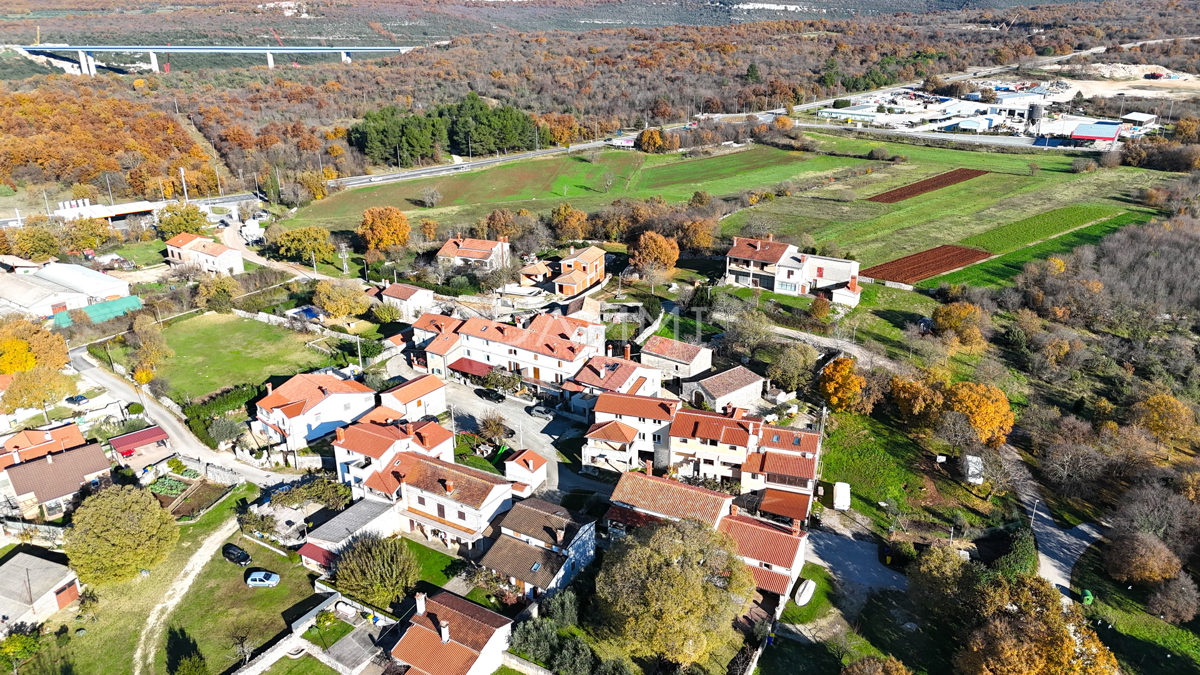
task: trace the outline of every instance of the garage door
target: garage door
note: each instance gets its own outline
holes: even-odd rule
[[[58,609],[62,609],[68,605],[79,597],[79,588],[77,582],[74,580],[67,585],[55,591]]]

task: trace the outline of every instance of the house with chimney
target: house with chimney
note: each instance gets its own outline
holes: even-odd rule
[[[245,271],[241,252],[237,250],[216,242],[211,238],[185,232],[177,235],[166,241],[167,262],[172,265],[179,266],[191,264],[198,266],[201,270],[213,274],[239,274]]]
[[[380,394],[380,406],[399,412],[397,419],[417,420],[428,415],[439,415],[448,410],[445,383],[433,375],[425,374],[402,383],[385,391]]]
[[[592,411],[594,421],[585,434],[585,444],[582,449],[582,464],[619,472],[625,472],[644,465],[647,461],[663,469],[669,464],[670,450],[669,430],[680,407],[678,400],[610,392],[602,392],[596,398]]]
[[[699,380],[681,383],[681,396],[695,407],[713,410],[721,410],[729,406],[749,408],[756,408],[763,396],[766,379],[743,366],[738,366]]]
[[[490,271],[502,268],[508,265],[511,259],[510,244],[507,237],[500,237],[498,241],[459,237],[448,240],[439,250],[436,257],[439,265],[444,268],[453,268],[463,266],[479,271]]]
[[[524,498],[528,497],[537,491],[547,480],[547,460],[531,449],[522,449],[513,453],[504,460],[505,476],[512,484],[513,496]]]
[[[785,295],[825,294],[832,302],[852,307],[857,306],[861,295],[858,261],[802,253],[795,245],[774,241],[772,234],[766,240],[740,237],[734,237],[733,244],[726,256],[726,268],[724,280],[726,284],[760,289]]]
[[[355,420],[375,408],[375,391],[353,379],[344,379],[328,373],[297,374],[276,388],[267,382],[267,395],[256,404],[256,418],[251,426],[255,431],[266,436],[272,443],[283,444],[289,451],[307,447],[308,442],[325,436]]]
[[[432,374],[443,380],[451,376],[450,363],[460,358],[458,329],[465,323],[463,320],[439,314],[427,313],[418,318],[412,325],[410,348],[413,352],[412,363],[414,369]],[[490,372],[490,368],[485,368],[484,373]]]
[[[333,443],[335,467],[340,481],[350,486],[356,499],[364,496],[364,484],[375,472],[390,464],[397,454],[414,453],[452,463],[454,459],[454,434],[433,421],[403,422],[385,408],[378,408],[347,427],[336,429]]]
[[[480,560],[480,565],[505,579],[509,585],[519,589],[524,598],[534,599],[567,586],[584,567],[591,563],[595,555],[595,519],[539,499],[527,499],[517,503],[493,523],[493,528],[500,530],[496,540]]]
[[[408,666],[408,675],[491,675],[500,669],[511,636],[512,620],[447,591],[442,590],[430,596],[418,591],[415,597],[415,611],[403,625],[403,633],[389,654],[400,666]]]
[[[743,492],[753,492],[758,498],[758,511],[782,518],[790,518],[794,522],[805,522],[810,514],[817,481],[821,441],[821,431],[764,425],[758,435],[757,444],[747,456],[741,468],[741,481]]]
[[[670,425],[670,465],[680,476],[708,478],[724,481],[740,481],[742,466],[749,452],[757,447],[763,425],[760,419],[747,416],[745,409],[729,406],[721,412],[688,409],[680,410]]]
[[[597,395],[606,392],[644,396],[657,396],[661,390],[661,373],[658,369],[643,365],[630,359],[630,346],[626,344],[624,350],[624,358],[615,358],[611,356],[594,356],[586,360],[577,372],[562,384],[562,390],[570,395],[570,406],[575,413],[586,416],[594,405]]]
[[[640,353],[641,364],[659,369],[665,378],[680,380],[689,379],[706,372],[712,368],[713,351],[708,348],[655,335],[650,337],[642,347]]]
[[[578,250],[572,245],[568,254],[559,261],[560,274],[553,280],[554,292],[560,295],[570,297],[578,294],[605,280],[605,251],[599,247],[591,246]]]
[[[807,533],[802,530],[799,521],[794,521],[790,527],[742,514],[729,495],[645,473],[631,472],[622,475],[611,497],[612,505],[604,517],[612,536],[622,536],[637,528],[669,520],[696,519],[730,536],[754,579],[757,588],[767,594],[757,603],[773,612],[777,619],[786,604],[785,599],[799,577],[806,552]]]
[[[434,294],[432,290],[401,283],[390,283],[378,293],[378,299],[384,304],[393,306],[400,310],[400,322],[411,323],[429,310],[434,304]]]
[[[2,493],[25,519],[43,518],[49,520],[57,519],[74,508],[81,492],[85,490],[97,490],[111,484],[111,461],[97,442],[70,449],[49,452],[39,457],[8,466],[5,470],[8,487]]]
[[[539,313],[534,315],[525,327],[530,331],[580,343],[596,349],[598,354],[604,349],[606,340],[606,328],[604,324],[566,316],[561,314]]]

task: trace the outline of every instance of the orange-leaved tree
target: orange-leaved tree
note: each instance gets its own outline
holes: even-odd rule
[[[979,440],[989,446],[996,447],[1004,443],[1016,419],[1004,391],[992,385],[969,382],[959,382],[948,386],[945,395],[945,410],[952,410],[966,415],[971,425],[979,436]]]
[[[679,259],[679,246],[675,239],[666,237],[653,231],[647,231],[642,233],[633,245],[629,247],[630,263],[638,268],[658,267],[664,270],[671,270]]]
[[[857,399],[866,384],[865,378],[857,374],[855,360],[845,357],[840,357],[830,362],[822,372],[819,382],[820,391],[834,411],[840,411],[849,410]]]
[[[384,250],[396,247],[403,247],[408,244],[411,232],[411,228],[405,213],[395,206],[386,206],[369,208],[364,211],[362,221],[356,232],[363,240],[368,250]]]
[[[588,217],[586,212],[574,208],[568,203],[564,202],[554,209],[551,213],[550,223],[557,238],[561,241],[574,241],[583,239],[587,236],[588,224]]]
[[[1193,436],[1195,432],[1195,415],[1191,408],[1169,394],[1161,393],[1149,397],[1133,406],[1132,411],[1135,424],[1146,429],[1160,442],[1168,446]]]
[[[636,140],[637,147],[644,152],[651,153],[658,153],[663,151],[665,147],[662,133],[657,129],[652,128],[643,130],[638,136]]]

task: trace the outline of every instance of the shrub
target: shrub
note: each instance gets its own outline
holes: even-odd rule
[[[1077,158],[1072,163],[1072,171],[1076,173],[1089,173],[1095,171],[1099,166],[1095,160],[1084,158]]]
[[[1020,577],[1037,574],[1039,564],[1038,553],[1031,529],[1023,528],[1014,535],[1009,552],[995,561],[991,568],[997,573],[1015,580]]]
[[[867,154],[867,158],[873,160],[886,160],[890,155],[888,150],[883,147],[877,147],[870,150]]]
[[[383,539],[374,534],[358,536],[339,556],[334,572],[335,582],[340,591],[377,607],[386,608],[406,594],[420,578],[420,566],[405,540],[398,538]]]
[[[537,619],[519,624],[513,632],[510,643],[512,649],[527,658],[541,664],[550,664],[559,647],[559,637],[554,622],[548,619]]]
[[[561,628],[569,627],[578,624],[578,599],[572,590],[567,589],[561,591],[545,602],[546,617],[553,621]]]
[[[381,303],[372,308],[371,313],[375,320],[382,324],[393,323],[400,320],[401,312],[399,308],[389,304]]]
[[[1180,560],[1161,539],[1153,535],[1142,533],[1119,535],[1113,539],[1105,552],[1104,559],[1106,570],[1117,581],[1144,584],[1153,584],[1177,577],[1181,569]]]
[[[851,107],[852,103],[849,99],[836,99],[833,103],[832,107],[836,109]]]
[[[1178,624],[1187,622],[1194,618],[1200,608],[1200,594],[1194,581],[1187,574],[1166,582],[1152,593],[1147,604],[1147,611],[1153,615],[1157,615],[1165,621],[1174,624]]]
[[[239,437],[243,430],[243,425],[228,418],[218,418],[211,423],[208,428],[209,435],[219,444],[225,442],[231,441]]]
[[[272,500],[276,503],[283,506],[298,506],[308,500],[314,501],[334,510],[341,510],[349,504],[351,497],[351,490],[348,486],[340,482],[321,478],[272,494]]]
[[[917,559],[917,552],[913,544],[908,541],[899,541],[891,544],[893,559],[893,563],[900,566],[906,566]]]
[[[142,414],[145,410],[145,406],[140,403],[132,403],[127,406],[127,410],[129,414],[134,415]]]
[[[553,658],[553,670],[560,675],[592,675],[595,662],[595,657],[589,645],[580,636],[571,636],[562,641],[557,652]]]
[[[172,473],[179,474],[181,475],[186,469],[186,465],[177,457],[172,457],[168,462],[168,467]]]

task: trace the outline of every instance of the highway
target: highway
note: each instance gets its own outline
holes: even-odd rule
[[[243,45],[219,46],[187,45],[98,45],[92,46],[57,44],[44,44],[40,45],[18,46],[14,48],[34,52],[67,52],[72,51],[122,53],[180,53],[275,54],[315,54],[370,53],[406,53],[419,47],[413,46],[371,46],[349,47],[297,46],[265,46]]]

